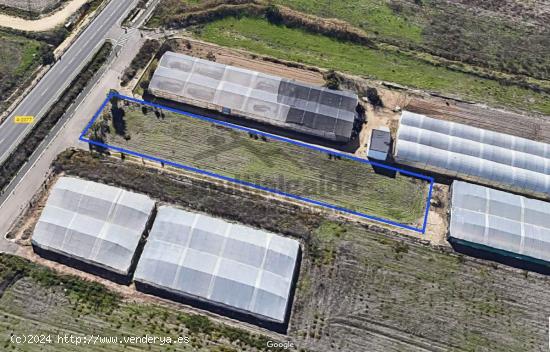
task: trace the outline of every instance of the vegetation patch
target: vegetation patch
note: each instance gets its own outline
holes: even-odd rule
[[[103,111],[101,118],[92,128],[88,137],[108,144],[235,179],[244,181],[279,191],[304,197],[401,223],[418,225],[423,219],[428,187],[428,181],[402,175],[386,176],[374,169],[371,165],[288,143],[248,133],[168,111],[113,98]]]
[[[160,48],[160,44],[159,41],[152,39],[147,39],[142,46],[137,54],[131,62],[129,67],[126,68],[123,74],[121,81],[121,85],[125,86],[136,76],[137,72],[145,68],[149,62]]]
[[[302,12],[326,18],[337,18],[364,30],[378,41],[396,44],[404,49],[408,48],[429,53],[446,58],[510,73],[526,75],[541,79],[550,79],[550,24],[535,13],[521,15],[525,7],[537,8],[536,4],[524,6],[520,0],[502,1],[500,7],[490,5],[491,1],[458,1],[462,4],[448,1],[418,0],[403,1],[397,0],[344,0],[340,1],[322,0],[318,1],[298,0],[274,0],[276,4],[285,5]],[[483,11],[490,7],[490,11]]]
[[[271,24],[304,30],[311,33],[366,46],[371,49],[378,51],[376,63],[386,57],[399,59],[394,63],[393,72],[417,68],[422,75],[426,66],[433,73],[426,79],[434,82],[402,80],[398,75],[387,74],[386,69],[370,71],[369,76],[386,80],[397,79],[395,82],[460,98],[500,105],[505,105],[547,113],[550,90],[550,84],[547,79],[550,66],[549,38],[550,28],[538,9],[542,11],[539,4],[532,4],[532,12],[516,0],[506,0],[501,8],[491,8],[491,12],[483,12],[489,5],[482,2],[462,0],[463,4],[425,0],[403,1],[399,0],[323,1],[281,0],[270,2],[259,0],[236,0],[225,2],[214,0],[198,1],[164,0],[164,5],[158,8],[150,24],[154,26],[185,27],[196,25],[201,26],[233,16],[239,18],[246,16],[257,18],[265,17]],[[454,78],[466,84],[454,89],[447,84]],[[521,20],[510,21],[515,11],[522,14]],[[476,80],[472,94],[468,89],[468,82]],[[443,75],[443,82],[437,82],[437,72]],[[232,33],[236,39],[240,39],[240,33]],[[391,61],[387,60],[386,67],[391,65]],[[490,85],[485,90],[484,84]]]
[[[41,59],[40,55],[43,50],[48,50],[47,44],[41,41],[27,38],[23,36],[5,31],[0,31],[0,45],[1,49],[0,54],[0,107],[5,108],[11,103],[7,100],[14,91],[32,76],[34,72],[41,63]]]

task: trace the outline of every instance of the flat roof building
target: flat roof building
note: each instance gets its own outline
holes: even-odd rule
[[[371,135],[368,153],[368,158],[377,159],[377,160],[386,161],[387,157],[390,152],[391,144],[391,137],[389,129],[385,127],[378,129],[373,129]]]
[[[126,191],[119,188],[71,177],[61,177],[53,187],[40,217],[34,229],[32,240],[33,249],[40,255],[119,282],[129,283],[136,250],[149,221],[154,207],[154,201],[147,196]]]
[[[358,95],[348,92],[332,90],[258,72],[226,65],[172,52],[166,52],[161,59],[149,85],[149,92],[155,96],[250,119],[338,142],[346,142],[351,141],[357,116]]]
[[[136,269],[134,280],[138,289],[156,294],[223,314],[262,325],[266,321],[281,325],[286,323],[290,311],[292,291],[296,273],[298,269],[299,245],[297,241],[266,232],[205,215],[186,211],[168,206],[161,206]]]

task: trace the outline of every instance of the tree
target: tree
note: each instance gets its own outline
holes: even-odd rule
[[[120,99],[117,95],[113,95],[110,101],[111,105],[111,109],[112,123],[116,133],[119,135],[124,136],[126,135],[126,122],[124,118],[125,113],[123,108],[119,107],[119,103]],[[117,92],[112,90],[111,92]]]
[[[282,24],[284,20],[284,19],[279,9],[276,5],[272,4],[271,4],[267,7],[266,11],[265,16],[268,21],[273,24],[278,25]]]
[[[325,82],[326,80],[325,86],[330,89],[336,90],[340,90],[341,79],[340,78],[337,73],[333,70],[329,70],[325,75]]]
[[[367,98],[372,105],[376,107],[383,107],[383,103],[378,93],[376,88],[375,88],[372,87],[367,89]]]
[[[40,47],[39,54],[44,65],[49,65],[55,62],[55,57],[53,51],[49,45],[44,45]]]

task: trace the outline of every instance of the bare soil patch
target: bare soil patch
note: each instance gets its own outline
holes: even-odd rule
[[[68,3],[61,9],[46,17],[35,20],[24,19],[19,17],[2,14],[0,14],[0,27],[6,27],[18,30],[25,31],[39,32],[46,31],[56,28],[57,26],[65,24],[68,18],[74,13],[83,5],[90,0],[73,0]]]
[[[205,59],[213,59],[217,62],[277,76],[299,81],[315,85],[321,86],[326,83],[321,70],[314,68],[307,68],[307,66],[296,64],[294,65],[302,67],[293,67],[289,64],[286,65],[281,62],[274,62],[274,60],[256,55],[243,51],[231,49],[201,41],[183,37],[174,39],[180,44],[177,47],[178,51],[184,54]]]

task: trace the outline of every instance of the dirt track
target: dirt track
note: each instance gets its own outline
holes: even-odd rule
[[[27,20],[22,18],[0,14],[0,27],[5,27],[12,28],[17,30],[38,32],[50,30],[60,25],[63,25],[69,17],[89,0],[73,0],[59,10],[55,12],[51,15],[37,20]]]
[[[190,39],[181,39],[178,52],[197,57],[206,58],[211,54],[213,54],[217,62],[225,64],[257,71],[273,75],[321,86],[325,84],[324,76],[319,70],[315,71],[297,67],[289,67],[282,64],[263,60],[258,57],[239,50],[229,49],[212,44]],[[190,48],[184,44],[191,43]]]
[[[448,105],[436,99],[430,99],[412,98],[404,108],[410,111],[425,114],[439,119],[451,121],[469,125],[502,133],[518,136],[532,140],[543,142],[550,143],[550,117],[521,115],[517,113],[482,107],[483,106],[451,101],[447,101]]]

